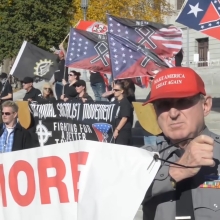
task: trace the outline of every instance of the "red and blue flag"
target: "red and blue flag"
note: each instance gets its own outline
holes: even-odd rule
[[[186,1],[182,9],[182,10],[176,20],[176,22],[177,22],[195,30],[199,31],[207,35],[215,38],[220,40],[220,0],[189,0],[187,1]]]
[[[110,134],[113,135],[112,125],[107,123],[95,123],[93,124],[92,125],[92,126],[94,130],[99,141],[100,142],[108,142],[109,138],[110,138]]]
[[[139,20],[135,20],[123,18],[116,17],[111,15],[107,15],[108,27],[108,32],[112,34],[117,35],[123,38],[125,38],[132,42],[141,46],[144,46],[152,51],[159,56],[162,60],[169,60],[175,57],[176,54],[181,50],[183,38],[182,37],[182,30],[172,25],[166,25],[147,21]]]
[[[66,59],[66,66],[69,67],[75,68],[84,69],[97,72],[107,72],[107,73],[111,72],[110,62],[109,57],[108,47],[106,35],[89,32],[81,30],[75,28],[71,28],[70,32],[69,41]]]
[[[107,33],[108,38],[109,52],[111,60],[112,72],[114,79],[120,79],[140,77],[144,77],[154,75],[161,71],[163,69],[168,67],[166,63],[162,60],[155,54],[147,48],[143,46],[130,42],[128,39],[120,37],[110,33]]]

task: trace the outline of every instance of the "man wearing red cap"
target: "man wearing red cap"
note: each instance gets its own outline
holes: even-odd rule
[[[220,137],[209,131],[205,124],[204,117],[208,115],[212,106],[212,98],[206,94],[204,83],[198,74],[193,69],[182,67],[177,67],[164,70],[159,73],[153,81],[151,89],[151,96],[147,103],[153,103],[157,117],[157,121],[164,135],[164,139],[157,141],[156,146],[145,146],[144,148],[151,151],[159,152],[161,160],[161,166],[152,184],[147,193],[143,202],[143,206],[144,220],[169,220],[180,219],[203,220],[216,220],[220,218],[220,168],[219,164],[220,156]]]

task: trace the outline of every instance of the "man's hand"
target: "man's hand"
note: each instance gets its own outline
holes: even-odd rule
[[[185,152],[180,159],[175,163],[186,166],[191,167],[196,167],[194,168],[186,168],[180,167],[173,165],[170,166],[170,168],[169,172],[170,176],[178,182],[184,179],[195,176],[198,173],[202,166],[208,166],[212,167],[215,166],[215,161],[214,163],[213,157],[214,141],[211,137],[204,135],[200,135],[189,143],[185,148]]]
[[[61,100],[64,100],[65,96],[63,93],[60,97]]]
[[[62,79],[62,84],[64,87],[67,83],[65,79]]]
[[[70,99],[67,98],[64,98],[63,101],[66,102]]]
[[[33,100],[30,98],[26,100],[29,102],[31,102]]]
[[[114,139],[116,139],[117,138],[119,134],[118,129],[115,129],[114,133],[113,134]]]

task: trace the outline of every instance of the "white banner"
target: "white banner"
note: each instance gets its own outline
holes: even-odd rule
[[[50,220],[133,220],[146,192],[154,178],[160,166],[160,162],[156,162],[152,159],[154,154],[145,150],[132,147],[89,141],[75,141],[61,144],[51,145],[44,147],[10,153],[0,154],[0,219],[7,220]]]

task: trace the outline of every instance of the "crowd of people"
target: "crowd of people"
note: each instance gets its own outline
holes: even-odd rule
[[[142,203],[144,216],[142,220],[192,219],[215,220],[219,219],[218,207],[220,202],[219,200],[220,176],[220,136],[213,133],[206,127],[204,117],[208,115],[212,106],[212,98],[206,94],[204,82],[198,74],[193,70],[189,68],[179,67],[173,67],[160,72],[150,81],[151,91],[145,104],[152,103],[155,109],[158,124],[162,132],[155,140],[155,144],[142,147],[149,151],[157,152],[161,156],[154,159],[162,160],[160,168],[153,182],[148,190]],[[81,79],[79,71],[70,71],[68,75],[68,79],[59,78],[57,72],[54,84],[62,85],[62,92],[59,93],[61,87],[57,87],[55,96],[52,85],[46,81],[41,91],[33,87],[33,78],[27,76],[23,80],[23,87],[26,91],[23,101],[48,101],[52,102],[57,100],[65,102],[79,101],[86,102],[101,101],[118,104],[120,108],[113,134],[116,144],[132,145],[132,140],[133,110],[132,104],[135,100],[135,87],[133,82],[128,79],[113,81],[108,91],[106,91],[104,81],[99,72],[91,72],[90,77],[90,81],[91,87],[94,93],[95,101],[87,91],[87,85],[85,81]],[[18,106],[13,101],[13,92],[9,82],[3,82],[7,78],[7,74],[1,74],[1,89],[2,123],[0,126],[0,152],[2,153],[39,146],[31,134],[18,123]],[[169,78],[183,76],[181,80],[170,80]],[[169,83],[161,82],[165,79],[169,79]]]
[[[153,103],[156,112],[158,125],[161,127],[162,132],[155,145],[144,146],[145,150],[158,152],[162,161],[161,166],[152,184],[148,190],[142,204],[143,206],[144,220],[192,219],[216,220],[220,217],[218,213],[219,189],[220,158],[219,156],[220,136],[213,133],[206,127],[204,117],[208,115],[212,106],[212,98],[206,94],[204,83],[198,74],[190,68],[177,67],[164,70],[157,74],[151,85],[151,92],[148,101],[144,104]],[[0,153],[36,147],[29,132],[20,125],[17,120],[18,114],[18,106],[12,101],[13,95],[10,85],[5,85],[6,91],[2,97],[2,118],[3,122],[0,126]],[[131,103],[135,99],[134,90],[127,80],[117,80],[112,83],[112,88],[110,92],[101,94],[108,102],[118,102],[120,106],[120,110],[113,135],[117,144],[122,144],[129,145],[131,142],[131,129],[133,121],[133,109]],[[70,71],[68,78],[68,82],[62,80],[64,87],[64,93],[59,99],[63,101],[80,100],[83,102],[92,101],[92,98],[87,94],[85,81],[80,79],[80,74],[75,71]],[[41,91],[33,87],[33,79],[27,76],[23,81],[23,86],[26,91],[24,99],[28,101],[47,100],[56,101],[52,87],[49,83],[45,83]],[[161,83],[161,79],[166,79],[177,74],[184,76],[181,81],[172,81],[172,84],[165,83],[159,87],[157,82]]]
[[[133,111],[132,102],[135,101],[135,87],[131,80],[117,80],[113,82],[110,88],[110,91],[106,92],[104,81],[100,73],[96,72],[97,73],[91,73],[90,82],[94,93],[95,101],[114,102],[120,106],[120,110],[117,117],[115,125],[114,134],[115,143],[119,144],[128,145],[132,145],[131,133],[133,122]],[[52,102],[57,100],[65,102],[79,101],[86,102],[93,102],[92,96],[87,93],[87,89],[86,82],[80,78],[80,73],[74,70],[69,72],[68,77],[68,81],[62,79],[63,93],[59,98],[54,92],[52,86],[48,81],[44,83],[41,91],[33,87],[33,78],[29,77],[25,77],[22,82],[23,83],[23,87],[26,91],[23,101]]]

